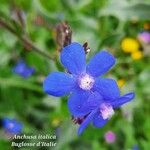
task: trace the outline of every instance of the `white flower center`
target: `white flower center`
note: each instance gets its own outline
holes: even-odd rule
[[[102,105],[101,103],[100,110],[101,114],[103,119],[105,120],[106,119],[110,119],[114,113],[113,107],[111,105],[103,103]]]
[[[81,76],[81,78],[79,80],[79,87],[84,90],[90,90],[93,86],[94,82],[94,78],[91,76],[87,74],[83,75],[85,76]]]
[[[9,123],[9,129],[11,129],[15,126],[14,125],[13,123]]]

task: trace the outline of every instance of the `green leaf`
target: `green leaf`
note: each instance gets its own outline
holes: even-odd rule
[[[142,20],[149,19],[150,10],[150,6],[149,4],[141,3],[135,3],[133,4],[126,1],[122,1],[114,0],[112,1],[110,1],[107,6],[103,9],[99,11],[99,16],[110,15],[116,16],[117,17],[121,20],[124,21],[130,19],[138,19]]]
[[[19,78],[21,79],[17,78],[1,78],[0,76],[0,85],[3,87],[8,87],[6,86],[10,87],[14,87],[21,88],[37,92],[42,93],[43,93],[42,90],[41,86],[39,86],[25,80],[26,79],[23,79]]]
[[[60,137],[58,141],[58,143],[56,147],[55,146],[54,150],[59,150],[66,145],[77,138],[76,132],[77,128],[76,127],[78,126],[73,125],[73,123],[71,121],[67,120],[65,120],[63,125],[61,126],[60,131],[61,129]],[[65,138],[62,138],[63,137]]]
[[[3,67],[7,65],[11,57],[11,53],[6,52],[8,51],[1,50],[0,53],[0,59],[1,57],[0,62],[0,67]]]

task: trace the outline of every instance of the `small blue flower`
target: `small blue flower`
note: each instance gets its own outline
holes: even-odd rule
[[[22,60],[21,59],[13,69],[13,72],[25,78],[30,77],[35,71],[36,70],[32,67],[27,66],[27,64]]]
[[[84,99],[76,99],[75,97],[71,97],[72,101],[70,99],[69,109],[73,116],[78,117],[86,116],[86,117],[82,122],[78,130],[78,134],[79,136],[91,121],[92,121],[93,125],[98,128],[100,128],[104,126],[112,116],[114,113],[114,109],[118,108],[122,105],[128,102],[134,98],[134,93],[129,93],[122,96],[120,96],[118,95],[119,91],[117,87],[117,90],[116,87],[108,87],[106,83],[106,86],[104,86],[100,87],[104,90],[100,90],[100,93],[96,92],[94,92],[90,95],[88,99],[82,100]],[[101,80],[103,80],[102,78]],[[106,80],[105,78],[104,80]],[[108,78],[107,80],[109,80]],[[99,83],[100,85],[100,82]]]
[[[133,150],[139,150],[139,148],[137,144],[135,144],[132,149]]]
[[[44,91],[50,95],[57,96],[63,96],[70,93],[71,92],[74,98],[83,100],[88,98],[87,97],[91,94],[92,91],[99,90],[103,91],[103,86],[99,86],[99,81],[101,81],[101,84],[105,86],[106,82],[108,87],[111,86],[115,86],[116,84],[113,80],[109,79],[111,80],[96,78],[107,72],[115,63],[115,59],[111,54],[106,51],[101,51],[91,58],[90,62],[86,65],[86,56],[84,50],[84,48],[78,43],[75,42],[63,48],[60,56],[61,62],[64,66],[70,73],[56,72],[50,73],[46,78],[44,81],[43,86]],[[71,103],[70,101],[72,101],[72,96],[70,100],[69,99],[69,104]]]
[[[17,119],[4,118],[2,121],[3,128],[4,128],[7,133],[12,134],[17,134],[21,133],[21,131],[23,127],[22,123],[21,123],[17,121],[15,120]]]

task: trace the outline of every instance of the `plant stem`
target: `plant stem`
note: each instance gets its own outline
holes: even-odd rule
[[[0,26],[4,28],[8,31],[15,35],[22,43],[26,45],[34,51],[47,58],[53,60],[55,60],[55,56],[51,56],[47,53],[35,46],[33,42],[26,36],[22,35],[20,35],[17,33],[16,32],[14,29],[1,18],[0,19]]]

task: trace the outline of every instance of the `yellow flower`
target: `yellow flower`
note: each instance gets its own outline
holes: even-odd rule
[[[60,124],[61,120],[58,118],[54,118],[52,121],[52,126],[55,127],[56,127]]]
[[[118,81],[117,79],[117,83],[120,89],[121,88],[125,85],[125,79],[119,79]]]
[[[140,46],[138,41],[136,39],[132,38],[124,38],[121,43],[121,47],[123,51],[127,53],[131,53],[137,51],[138,50]]]
[[[133,52],[131,55],[132,59],[134,60],[138,60],[142,58],[143,57],[143,53],[140,51],[135,51],[137,52]]]

